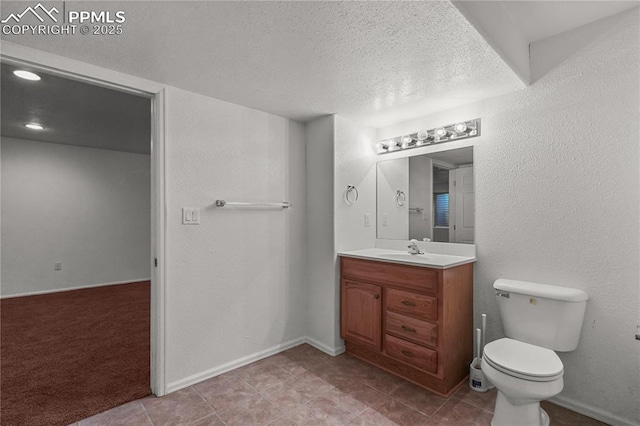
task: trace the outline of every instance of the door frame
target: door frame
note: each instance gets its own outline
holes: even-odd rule
[[[25,67],[30,69],[119,91],[146,97],[151,100],[151,153],[150,157],[151,173],[151,315],[151,344],[150,375],[152,392],[158,396],[166,395],[166,236],[167,232],[166,211],[166,158],[165,154],[166,116],[166,101],[165,86],[158,83],[30,48],[3,40],[0,55],[0,61],[7,64]],[[157,266],[153,266],[157,258]]]

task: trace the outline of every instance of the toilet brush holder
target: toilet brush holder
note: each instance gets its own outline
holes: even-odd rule
[[[474,391],[481,392],[486,392],[494,386],[490,385],[481,368],[481,360],[475,357],[470,365],[469,385]]]

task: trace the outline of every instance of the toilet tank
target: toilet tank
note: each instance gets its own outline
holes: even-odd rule
[[[504,330],[506,337],[544,347],[556,351],[562,352],[575,350],[579,341],[588,295],[581,290],[565,287],[506,279],[497,279],[493,286],[497,292],[496,296]]]

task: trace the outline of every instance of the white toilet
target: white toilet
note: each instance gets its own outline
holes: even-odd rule
[[[494,284],[501,318],[506,337],[487,344],[484,349],[481,367],[485,375],[498,391],[492,426],[546,426],[550,424],[549,416],[540,406],[540,401],[548,399],[560,393],[563,388],[563,363],[554,351],[568,352],[576,349],[579,339],[588,295],[581,290],[558,286],[503,279],[497,279]]]

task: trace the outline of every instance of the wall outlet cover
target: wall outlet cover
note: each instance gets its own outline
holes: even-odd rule
[[[186,207],[182,209],[182,225],[200,225],[200,217],[199,208],[186,208]]]

